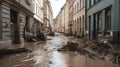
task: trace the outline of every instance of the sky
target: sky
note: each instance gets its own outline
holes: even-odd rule
[[[51,2],[53,13],[53,18],[57,18],[56,17],[61,9],[61,7],[65,4],[66,0],[48,0]]]

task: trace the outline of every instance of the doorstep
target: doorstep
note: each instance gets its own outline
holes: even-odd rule
[[[11,40],[8,40],[4,41],[0,41],[0,49],[7,49],[11,47],[12,43],[12,41]]]

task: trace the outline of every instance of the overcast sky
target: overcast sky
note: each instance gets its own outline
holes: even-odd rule
[[[56,17],[61,9],[61,7],[65,4],[66,0],[49,0],[51,3],[53,11],[53,18],[57,18]]]

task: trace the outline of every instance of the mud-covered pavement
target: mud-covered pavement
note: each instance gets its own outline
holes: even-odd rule
[[[74,40],[73,38],[69,37],[69,38],[59,34],[58,36],[50,37],[48,37],[48,41],[47,42],[43,42],[27,43],[19,45],[15,45],[10,48],[15,48],[24,47],[33,51],[32,53],[25,53],[13,55],[6,56],[2,58],[0,58],[0,67],[120,67],[119,65],[112,64],[112,63],[97,59],[93,59],[86,57],[88,56],[80,55],[79,53],[75,52],[60,52],[56,51],[61,47],[67,43],[67,41]]]

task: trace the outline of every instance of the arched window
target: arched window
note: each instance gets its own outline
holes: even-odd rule
[[[77,12],[79,9],[79,3],[77,3]]]
[[[80,20],[80,33],[81,31],[81,16],[79,22]]]
[[[77,32],[79,29],[79,18],[77,18]]]
[[[81,0],[80,1],[80,10],[81,8]]]
[[[31,5],[30,0],[25,0],[26,4],[30,6]]]

